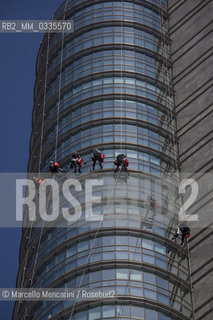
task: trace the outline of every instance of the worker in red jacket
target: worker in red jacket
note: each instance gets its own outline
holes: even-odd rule
[[[55,161],[54,163],[54,161],[50,161],[49,170],[51,173],[64,172],[65,172],[64,170],[60,168],[60,164],[59,163]]]
[[[43,179],[42,178],[34,177],[33,176],[33,180],[37,188],[41,187],[39,186],[43,184]]]
[[[101,169],[103,169],[104,154],[100,151],[97,149],[96,148],[93,152],[92,159],[93,162],[92,165],[93,170],[95,170],[95,166],[97,161],[98,161],[98,163]]]
[[[77,153],[76,151],[72,153],[71,156],[70,165],[70,169],[74,169],[74,172],[77,173],[77,165],[78,167],[78,172],[81,173],[81,168],[83,163],[83,159],[80,157],[79,153]]]
[[[114,171],[116,173],[121,166],[121,169],[127,172],[128,171],[127,168],[129,163],[128,162],[128,158],[127,160],[126,155],[122,154],[118,154],[117,158],[115,159],[117,160],[113,160],[113,164],[114,163],[116,167]]]

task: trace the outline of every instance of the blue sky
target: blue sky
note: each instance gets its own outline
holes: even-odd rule
[[[0,172],[26,172],[27,166],[30,134],[31,132],[31,117],[33,105],[33,93],[35,77],[35,63],[39,45],[43,38],[43,34],[14,34],[0,34],[0,104],[1,108],[0,123],[1,150],[0,165]],[[6,229],[0,228],[0,250],[1,254],[0,263],[0,287],[15,287],[16,276],[18,267],[18,258],[21,233],[21,229]],[[40,0],[35,1],[23,0],[8,0],[0,2],[0,19],[15,19],[19,20],[26,19],[49,19],[54,11],[58,8],[63,1],[59,0],[48,0],[44,1]],[[1,320],[11,320],[13,304],[0,302]]]

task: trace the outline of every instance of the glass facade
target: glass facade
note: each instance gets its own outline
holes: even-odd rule
[[[170,240],[175,231],[175,221],[171,225],[166,213],[176,214],[179,206],[167,196],[177,178],[172,174],[178,170],[178,156],[175,136],[176,132],[169,39],[168,37],[167,0],[133,1],[95,1],[73,0],[63,4],[55,13],[55,18],[62,19],[65,13],[66,19],[73,20],[75,31],[70,34],[51,34],[50,39],[45,36],[39,50],[36,69],[36,78],[29,165],[27,169],[31,172],[38,172],[40,163],[43,174],[48,170],[49,161],[56,157],[62,166],[67,166],[72,152],[76,150],[82,155],[85,163],[82,176],[90,173],[92,149],[97,148],[104,151],[105,157],[103,173],[106,172],[104,186],[94,188],[94,195],[102,195],[104,200],[114,183],[113,177],[107,176],[112,170],[112,161],[121,152],[126,154],[130,163],[129,168],[130,174],[127,185],[114,190],[114,202],[110,204],[106,201],[95,207],[96,214],[107,216],[112,213],[116,216],[104,220],[99,230],[99,223],[85,221],[84,200],[80,198],[83,208],[81,219],[77,222],[64,227],[49,229],[41,233],[41,228],[33,229],[30,239],[32,249],[27,251],[27,231],[23,231],[23,237],[20,252],[20,266],[17,281],[17,287],[31,287],[31,278],[34,273],[32,287],[87,288],[103,288],[116,289],[117,295],[115,299],[96,301],[79,301],[73,305],[74,301],[52,302],[48,301],[37,303],[25,302],[14,306],[14,320],[26,320],[27,316],[34,320],[46,320],[51,313],[53,319],[68,320],[122,319],[171,320],[192,319],[187,249],[177,250],[177,245]],[[145,200],[150,193],[158,202],[160,209],[151,224],[141,223],[141,217],[145,217],[147,211]],[[158,179],[169,178],[164,184],[158,185]],[[23,278],[24,262],[27,256],[28,264]],[[122,204],[118,200],[121,195],[126,199]],[[37,158],[41,149],[41,163]],[[45,95],[45,114],[43,118],[44,99]],[[43,129],[43,140],[39,135]]]

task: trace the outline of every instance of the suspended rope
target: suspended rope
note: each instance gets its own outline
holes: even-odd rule
[[[35,258],[33,266],[33,268],[30,280],[30,287],[28,288],[31,288],[33,284],[34,277],[37,263],[39,255],[40,247],[43,234],[44,226],[44,220],[42,220],[41,230],[40,231],[39,240],[37,245],[37,249],[35,254]],[[47,208],[49,207],[49,203],[51,195],[51,191],[49,189],[49,196],[47,200]],[[28,307],[28,305],[25,310],[24,317],[24,319],[22,320],[25,320],[28,315],[27,313]]]
[[[60,107],[59,109],[61,94],[61,85],[62,77],[63,57],[64,37],[64,32],[63,30],[62,39],[62,48],[61,53],[60,70],[59,91],[58,101],[57,110],[56,134],[55,151],[55,162],[57,158],[58,138],[58,129],[59,123]],[[35,272],[38,258],[39,256],[40,247],[43,234],[44,225],[44,221],[43,219],[40,233],[39,240],[35,257],[35,259],[32,274],[30,281],[32,287]],[[48,37],[47,58],[46,69],[45,82],[44,103],[44,109],[45,107],[46,99],[47,79],[48,68],[49,48],[49,43],[50,35],[48,32]],[[40,154],[39,173],[40,173],[41,160],[42,152],[42,144],[44,128],[44,117],[45,115],[43,111],[42,124],[42,128],[41,143]],[[66,0],[64,11],[63,20],[65,20],[65,16],[68,2],[68,0]],[[48,208],[51,195],[51,192],[49,192],[49,196],[47,202],[47,208]],[[25,319],[27,315],[27,309],[26,307],[24,318]]]
[[[123,152],[123,145],[122,147],[123,139],[123,123],[122,119],[123,113],[123,96],[122,92],[125,86],[125,82],[123,78],[123,39],[124,35],[123,28],[123,0],[121,0],[121,103],[120,118],[121,132],[121,136],[120,149],[122,154]]]
[[[84,278],[88,263],[89,263],[91,254],[92,252],[93,246],[94,248],[95,241],[97,237],[103,221],[99,221],[101,222],[99,224],[93,240],[92,245],[90,249],[86,264],[82,275],[81,280],[77,289],[79,289],[81,286]],[[115,187],[119,178],[120,174],[122,170],[122,168],[120,168],[118,175],[113,185],[112,192],[107,202],[106,208],[107,208],[109,207],[109,203],[112,198],[112,194],[113,195],[115,191]],[[72,319],[72,317],[76,303],[77,298],[75,297],[74,303],[72,307],[70,316],[70,320]]]
[[[62,34],[61,49],[60,65],[59,78],[59,90],[58,94],[57,111],[56,129],[56,134],[55,151],[55,161],[57,161],[58,143],[59,122],[60,116],[60,108],[61,90],[62,79],[63,65],[64,45],[64,38],[65,32],[64,29]],[[63,19],[64,21],[66,17],[66,13],[68,2],[68,0],[66,0],[65,6],[64,9]]]
[[[59,109],[61,94],[61,89],[62,75],[63,59],[64,39],[64,34],[65,32],[63,30],[62,39],[62,47],[61,54],[59,84],[59,91],[57,107],[57,111],[56,132],[55,153],[55,162],[57,159],[58,137],[58,129],[59,123],[60,107]],[[30,281],[30,287],[32,287],[35,272],[38,258],[39,256],[40,247],[43,234],[44,225],[44,221],[43,219],[40,233],[39,240],[36,253],[35,258],[33,269]],[[45,109],[46,98],[47,80],[48,67],[49,49],[49,43],[50,35],[48,32],[48,43],[47,50],[46,67],[45,82],[44,101],[44,105],[43,109],[44,111]],[[40,173],[41,162],[42,152],[42,145],[44,129],[44,120],[45,112],[43,111],[42,124],[41,144],[40,149],[39,171],[39,175]],[[67,7],[68,0],[66,0],[64,11],[63,20],[65,20],[65,16]],[[48,208],[51,195],[50,191],[47,203],[47,208]],[[26,319],[27,313],[27,308],[26,308],[24,316],[24,320]]]
[[[44,96],[43,100],[42,117],[41,130],[40,145],[39,160],[38,169],[38,175],[40,179],[41,166],[42,160],[42,148],[44,131],[44,127],[45,111],[46,103],[47,83],[48,71],[49,51],[50,34],[48,31],[47,38],[47,49],[46,62],[45,71],[44,90]],[[23,271],[22,279],[20,288],[22,289],[25,278],[26,268],[27,270],[27,264],[28,260],[29,252],[31,249],[30,244],[32,233],[33,225],[34,221],[31,221],[30,230],[30,232],[28,236],[27,250],[25,260]],[[19,310],[21,301],[18,302],[18,306],[17,315]]]
[[[131,275],[134,269],[131,266],[130,272],[128,272],[128,278],[127,283],[125,287],[124,297],[126,294],[127,288],[131,287],[129,286],[131,277]],[[134,258],[136,253],[137,256],[137,253],[141,254],[139,253],[141,252],[137,252],[138,244],[138,242],[140,238],[138,237],[136,244],[136,246],[134,252],[133,259],[131,260],[135,260]],[[123,308],[124,310],[124,305],[123,305],[119,312],[118,316],[118,320],[120,319],[121,316],[122,318]],[[142,239],[142,238],[141,236],[141,241]],[[140,234],[142,235],[142,233]],[[139,262],[139,259],[138,260]]]
[[[189,271],[190,281],[191,297],[192,310],[194,310],[194,301],[192,292],[193,292],[192,278],[192,274],[191,263],[190,254],[189,243],[188,238],[186,239],[187,243],[187,251],[188,261]],[[193,318],[194,320],[194,315]]]
[[[170,128],[171,132],[171,140],[169,137],[168,145],[164,148],[169,148],[167,149],[171,152],[171,156],[174,157],[175,167],[175,174],[178,182],[178,151],[176,146],[175,127],[174,125],[173,127],[173,118],[174,106],[171,100],[170,93],[170,89],[169,82],[170,84],[169,71],[169,67],[166,46],[167,48],[167,41],[166,30],[167,26],[165,26],[165,20],[163,11],[163,7],[162,0],[159,0],[159,6],[160,24],[161,46],[160,46],[162,51],[161,53],[163,60],[162,67],[163,65],[163,76],[165,91],[165,98],[167,118],[167,122]],[[172,198],[172,192],[170,192],[168,197],[168,201],[171,200],[174,202],[174,195]],[[170,169],[171,176],[173,175],[171,170]],[[168,164],[167,167],[168,169]]]
[[[28,258],[30,249],[31,249],[30,244],[31,239],[32,231],[33,222],[31,222],[30,231],[28,238],[27,246],[27,250],[25,258],[24,266],[23,271],[21,285],[20,287],[22,290],[24,281],[25,277],[25,274],[27,267]],[[20,300],[18,301],[17,314],[18,314],[21,302]]]
[[[184,288],[184,281],[182,276],[180,274],[181,281],[180,281],[181,283],[180,288],[182,292],[180,292],[180,296],[181,306],[183,309],[183,303],[184,291],[185,293]],[[184,252],[182,252],[182,248],[181,245],[179,249],[180,255],[180,263],[178,265],[179,270],[181,266],[181,264],[182,256],[184,260],[184,256],[185,258]],[[189,274],[190,280],[189,278],[190,285],[191,287],[191,279],[190,268],[189,270]],[[187,252],[187,257],[186,255],[188,262],[188,268],[189,266],[189,257]],[[186,314],[185,316],[184,314],[184,319],[188,320],[187,319]],[[188,243],[188,241],[186,238],[186,243]]]
[[[43,140],[44,130],[44,121],[45,117],[46,103],[47,87],[48,69],[49,59],[49,55],[50,37],[50,32],[48,32],[47,37],[47,47],[46,64],[45,74],[44,89],[43,105],[42,116],[41,134],[40,145],[39,163],[39,179],[40,177],[41,168],[42,158]]]
[[[173,110],[174,112],[173,104],[171,101],[170,93],[170,89],[169,82],[170,84],[169,73],[169,67],[167,55],[167,48],[166,50],[167,44],[166,33],[165,20],[162,5],[163,7],[162,0],[159,0],[159,11],[160,17],[161,39],[162,47],[161,45],[162,51],[163,62],[164,72],[164,85],[166,89],[166,97],[165,95],[166,108],[168,111],[168,121],[170,124],[171,131],[172,135],[172,140],[171,142],[174,153],[173,152],[175,159],[176,172],[177,172],[178,166],[177,148],[174,146],[176,145],[175,128],[173,125]]]

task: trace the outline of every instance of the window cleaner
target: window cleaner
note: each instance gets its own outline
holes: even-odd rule
[[[95,166],[97,161],[98,161],[98,163],[101,169],[103,169],[104,155],[102,152],[97,149],[96,148],[93,152],[92,159],[92,163],[93,161],[92,165],[93,171],[95,170]]]

